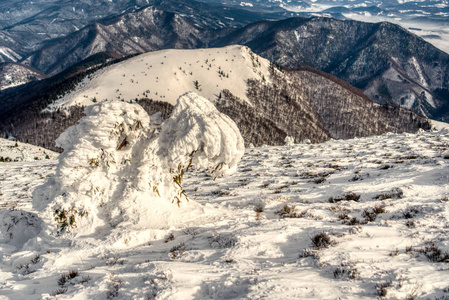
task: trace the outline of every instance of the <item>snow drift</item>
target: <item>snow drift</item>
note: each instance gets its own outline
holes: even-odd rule
[[[82,118],[78,124],[69,128],[56,141],[57,145],[64,148],[64,153],[60,155],[55,175],[33,192],[34,207],[43,213],[45,218],[53,220],[50,227],[58,233],[73,232],[79,235],[88,235],[98,230],[107,231],[113,228],[140,229],[164,228],[194,219],[203,211],[200,205],[188,199],[182,184],[183,177],[190,167],[205,169],[213,177],[225,175],[233,171],[243,155],[244,147],[243,140],[234,122],[228,117],[218,112],[211,102],[193,93],[186,93],[179,98],[170,118],[161,124],[157,120],[156,116],[150,117],[139,105],[116,101],[97,104],[86,108],[86,117]]]
[[[4,243],[15,247],[20,248],[30,239],[36,236],[41,230],[42,222],[37,215],[33,213],[20,210],[0,210],[0,244]]]

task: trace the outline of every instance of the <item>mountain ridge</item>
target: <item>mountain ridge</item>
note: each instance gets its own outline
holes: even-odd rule
[[[449,55],[395,24],[385,22],[373,24],[354,21],[343,21],[318,17],[307,19],[294,19],[280,21],[260,22],[246,26],[221,39],[215,46],[238,42],[251,48],[254,52],[279,64],[290,67],[310,66],[336,76],[363,90],[372,99],[381,104],[392,104],[405,106],[430,117],[441,115],[440,120],[446,120],[449,116],[449,111],[445,110],[444,113],[436,113],[440,108],[444,108],[449,99],[439,96],[449,90]],[[263,28],[260,35],[254,35],[258,26]]]
[[[359,90],[330,75],[324,76],[324,72],[305,68],[293,70],[280,68],[255,54],[245,46],[234,45],[223,48],[214,48],[183,50],[164,50],[146,53],[102,68],[90,69],[85,73],[75,73],[76,82],[69,78],[59,83],[59,87],[33,95],[21,110],[0,110],[0,133],[15,136],[19,139],[43,146],[51,147],[58,134],[81,117],[83,108],[101,101],[119,100],[129,102],[138,102],[150,114],[162,110],[167,117],[178,96],[189,91],[194,91],[215,104],[218,110],[227,114],[238,124],[247,146],[252,144],[257,146],[263,144],[282,145],[289,136],[295,142],[305,141],[320,142],[333,138],[351,138],[392,132],[414,132],[420,128],[431,129],[428,120],[404,108],[393,106],[381,106],[374,103]],[[43,131],[52,133],[46,136],[38,135]]]

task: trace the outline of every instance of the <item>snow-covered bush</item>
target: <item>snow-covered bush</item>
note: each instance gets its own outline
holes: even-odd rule
[[[179,98],[170,118],[161,124],[150,117],[139,105],[122,102],[104,102],[86,108],[86,116],[78,124],[67,129],[55,142],[65,150],[59,159],[56,174],[34,192],[34,205],[36,209],[44,212],[44,217],[52,219],[57,226],[57,232],[75,231],[79,235],[90,234],[100,227],[147,228],[162,228],[186,221],[198,215],[203,209],[195,202],[187,203],[188,199],[182,184],[183,176],[190,167],[194,166],[199,169],[204,169],[214,177],[221,176],[233,171],[243,155],[244,149],[243,140],[234,122],[228,117],[218,112],[211,102],[193,93],[187,93]]]

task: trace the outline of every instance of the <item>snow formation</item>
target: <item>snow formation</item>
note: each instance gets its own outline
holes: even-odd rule
[[[193,220],[204,210],[195,202],[189,201],[182,185],[183,174],[191,167],[206,169],[214,177],[227,174],[234,170],[244,153],[243,140],[237,127],[230,118],[218,112],[208,100],[193,93],[187,93],[180,97],[170,118],[161,124],[156,123],[139,105],[116,101],[97,104],[86,108],[86,116],[76,125],[69,128],[55,142],[65,150],[59,159],[56,174],[34,192],[34,205],[37,210],[44,212],[45,218],[56,221],[58,233],[73,232],[79,235],[86,235],[112,228],[119,230],[151,229],[164,228]],[[53,225],[50,230],[54,231]]]

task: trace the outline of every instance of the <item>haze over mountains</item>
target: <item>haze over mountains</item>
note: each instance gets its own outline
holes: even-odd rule
[[[449,31],[448,24],[449,10],[448,12],[449,4],[444,0],[429,0],[425,1],[405,0],[394,1],[374,0],[316,0],[312,1],[302,0],[250,0],[246,1],[226,0],[200,0],[209,3],[218,3],[233,7],[239,7],[251,11],[275,11],[292,14],[305,17],[317,16],[330,17],[343,20],[355,20],[369,22],[381,22],[386,21],[398,24],[412,31],[416,34],[445,52],[449,52]]]

